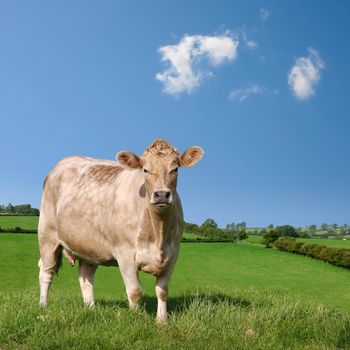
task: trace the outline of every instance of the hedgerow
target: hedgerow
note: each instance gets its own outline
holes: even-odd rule
[[[282,237],[275,241],[273,245],[279,250],[292,253],[306,256],[324,261],[336,266],[345,268],[350,269],[350,249],[338,248],[334,248],[319,244],[306,244],[301,242],[297,242],[296,239],[288,237]]]

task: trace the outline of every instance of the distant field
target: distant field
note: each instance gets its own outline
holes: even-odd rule
[[[327,239],[313,238],[307,239],[303,238],[299,238],[296,240],[307,244],[321,244],[332,247],[343,248],[350,249],[350,240],[343,240]],[[253,244],[260,244],[262,239],[262,236],[253,235],[249,235],[247,240],[246,241]]]
[[[332,247],[343,248],[350,249],[350,240],[345,240],[325,239],[316,239],[318,238],[302,239],[301,238],[296,240],[307,244],[321,244]]]
[[[253,244],[260,244],[262,239],[262,236],[254,235],[248,235],[248,239],[246,241]]]
[[[23,229],[37,229],[39,217],[37,216],[0,216],[0,227],[3,228],[12,228],[19,227]],[[203,240],[210,240],[205,237],[200,235],[184,232],[183,237],[187,239],[198,240],[198,239]]]
[[[19,227],[23,229],[37,229],[39,217],[37,216],[6,216],[0,215],[0,227],[5,228],[10,228]]]

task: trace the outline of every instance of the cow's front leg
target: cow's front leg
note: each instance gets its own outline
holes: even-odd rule
[[[168,287],[169,281],[172,274],[173,266],[171,266],[166,270],[164,271],[157,277],[155,290],[156,292],[158,304],[157,309],[157,314],[156,318],[157,322],[165,322],[167,319],[167,307]]]
[[[139,300],[142,294],[142,291],[138,275],[138,270],[134,262],[134,259],[123,258],[118,260],[119,267],[126,290],[128,298],[130,308],[133,309],[137,308]]]

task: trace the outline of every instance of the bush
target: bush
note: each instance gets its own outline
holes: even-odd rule
[[[333,265],[345,268],[350,268],[350,249],[338,248],[332,248],[324,245],[318,244],[306,244],[301,242],[297,242],[295,238],[285,237],[281,237],[272,244],[279,250],[283,251],[302,255],[318,259],[329,263]]]

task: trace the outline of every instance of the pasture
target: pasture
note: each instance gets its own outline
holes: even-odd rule
[[[327,239],[323,239],[313,238],[307,239],[299,238],[296,240],[307,244],[320,244],[335,248],[341,248],[350,249],[350,240],[345,240]]]
[[[341,240],[331,239],[311,238],[298,238],[297,241],[302,242],[306,244],[320,244],[335,248],[341,248],[350,249],[350,240]],[[262,236],[254,235],[249,235],[249,236],[247,240],[248,243],[257,244],[261,244]]]
[[[142,273],[141,278],[144,294],[140,309],[134,313],[127,309],[126,296],[118,269],[101,267],[96,271],[95,294],[97,305],[94,311],[83,307],[77,276],[77,267],[70,267],[66,261],[52,285],[48,309],[44,310],[38,306],[38,270],[36,265],[38,259],[37,236],[25,234],[0,234],[0,348],[18,349],[77,348],[91,349],[120,348],[148,349],[159,348],[203,348],[207,349],[232,348],[232,343],[239,349],[321,349],[346,348],[350,346],[350,272],[319,261],[250,244],[201,243],[183,243],[179,259],[170,286],[170,319],[167,325],[157,326],[154,321],[156,306],[153,277]]]
[[[3,228],[12,228],[19,227],[23,229],[37,229],[39,217],[37,216],[14,216],[0,215],[0,227]]]

